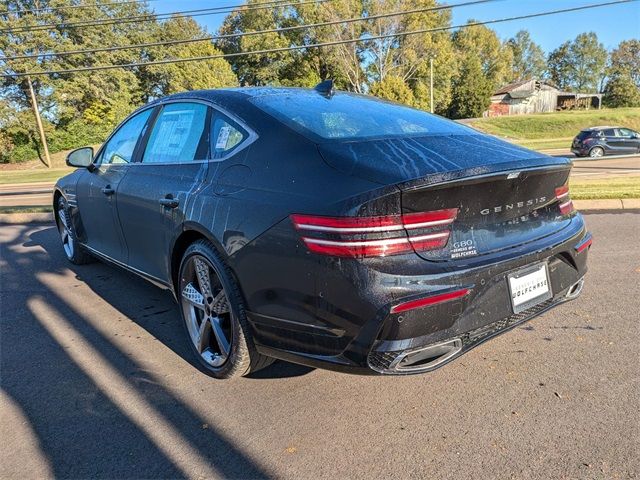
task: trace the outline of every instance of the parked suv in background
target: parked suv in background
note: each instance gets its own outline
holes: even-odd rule
[[[594,158],[601,157],[605,155],[630,154],[640,153],[640,133],[627,128],[617,127],[602,126],[600,127],[592,127],[581,131],[573,140],[571,150],[578,157],[588,156]]]

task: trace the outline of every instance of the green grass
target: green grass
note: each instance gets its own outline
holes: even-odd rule
[[[640,198],[640,176],[600,179],[574,179],[570,180],[570,192],[571,198],[576,200],[599,199],[613,199]]]
[[[0,184],[28,183],[35,182],[49,182],[54,183],[59,178],[73,171],[71,168],[66,167],[64,168],[58,168],[46,169],[48,168],[10,170],[4,169],[0,171]]]
[[[52,206],[50,205],[46,206],[0,206],[0,214],[30,213],[48,213],[52,212]]]
[[[600,125],[620,125],[636,130],[640,130],[640,108],[622,108],[582,111],[572,111],[526,115],[520,115],[486,118],[471,121],[469,125],[480,130],[503,138],[528,148],[539,149],[570,147],[571,141],[580,130],[588,127]]]

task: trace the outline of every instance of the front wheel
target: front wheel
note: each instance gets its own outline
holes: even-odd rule
[[[246,315],[240,292],[229,269],[211,243],[205,240],[199,240],[191,245],[185,252],[180,266],[179,281],[179,298],[184,325],[192,348],[200,364],[208,375],[222,379],[243,376],[269,365],[273,360],[258,353],[253,344],[251,332]]]
[[[81,247],[76,235],[71,218],[69,214],[69,209],[65,198],[60,196],[57,202],[57,224],[62,243],[63,248],[65,255],[69,261],[77,265],[90,263],[94,258]]]
[[[597,146],[592,148],[589,152],[589,157],[594,158],[596,158],[603,157],[605,152],[603,148]]]

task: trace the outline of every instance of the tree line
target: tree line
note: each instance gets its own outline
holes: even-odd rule
[[[117,123],[137,106],[157,97],[184,90],[258,85],[311,87],[324,79],[333,78],[339,89],[375,95],[454,118],[477,117],[488,108],[492,93],[503,84],[529,78],[546,78],[564,90],[605,93],[605,104],[612,107],[640,106],[640,40],[625,40],[609,53],[599,41],[595,33],[582,33],[546,55],[525,29],[503,42],[491,28],[480,25],[452,30],[451,10],[426,11],[348,23],[331,23],[341,19],[379,16],[386,13],[437,7],[437,0],[343,0],[339,2],[307,3],[284,7],[237,9],[226,16],[217,35],[225,37],[212,41],[60,56],[0,59],[2,73],[22,73],[43,70],[60,70],[101,65],[137,63],[282,48],[358,38],[365,41],[322,47],[213,59],[204,61],[142,66],[110,70],[31,76],[52,151],[101,142]],[[1,0],[0,9],[0,54],[3,58],[36,54],[207,37],[209,33],[192,18],[178,16],[162,21],[155,19],[150,8],[144,3],[109,3],[98,6],[81,0]],[[19,161],[40,155],[40,150],[26,77],[3,77],[0,81],[0,162]],[[367,39],[423,29],[435,30],[420,34]],[[107,23],[112,20],[145,15],[144,21]],[[242,36],[246,32],[280,29],[284,31]],[[434,102],[431,106],[430,77],[433,63]],[[55,9],[86,2],[87,8]],[[106,23],[84,27],[81,22],[95,22],[102,19]],[[318,23],[326,25],[313,28],[295,28]],[[58,25],[38,30],[30,27],[39,25]],[[248,5],[257,7],[260,0],[248,0]],[[52,8],[33,12],[23,11],[45,7]]]

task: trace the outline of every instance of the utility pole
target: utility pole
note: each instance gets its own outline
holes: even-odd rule
[[[42,122],[36,98],[31,79],[28,75],[26,78],[28,84],[31,101],[37,125],[39,132],[41,143],[42,143],[47,167],[51,169],[51,161],[49,153],[48,146]]]
[[[434,113],[434,93],[433,72],[433,57],[431,57],[430,60],[430,107],[431,113]]]

